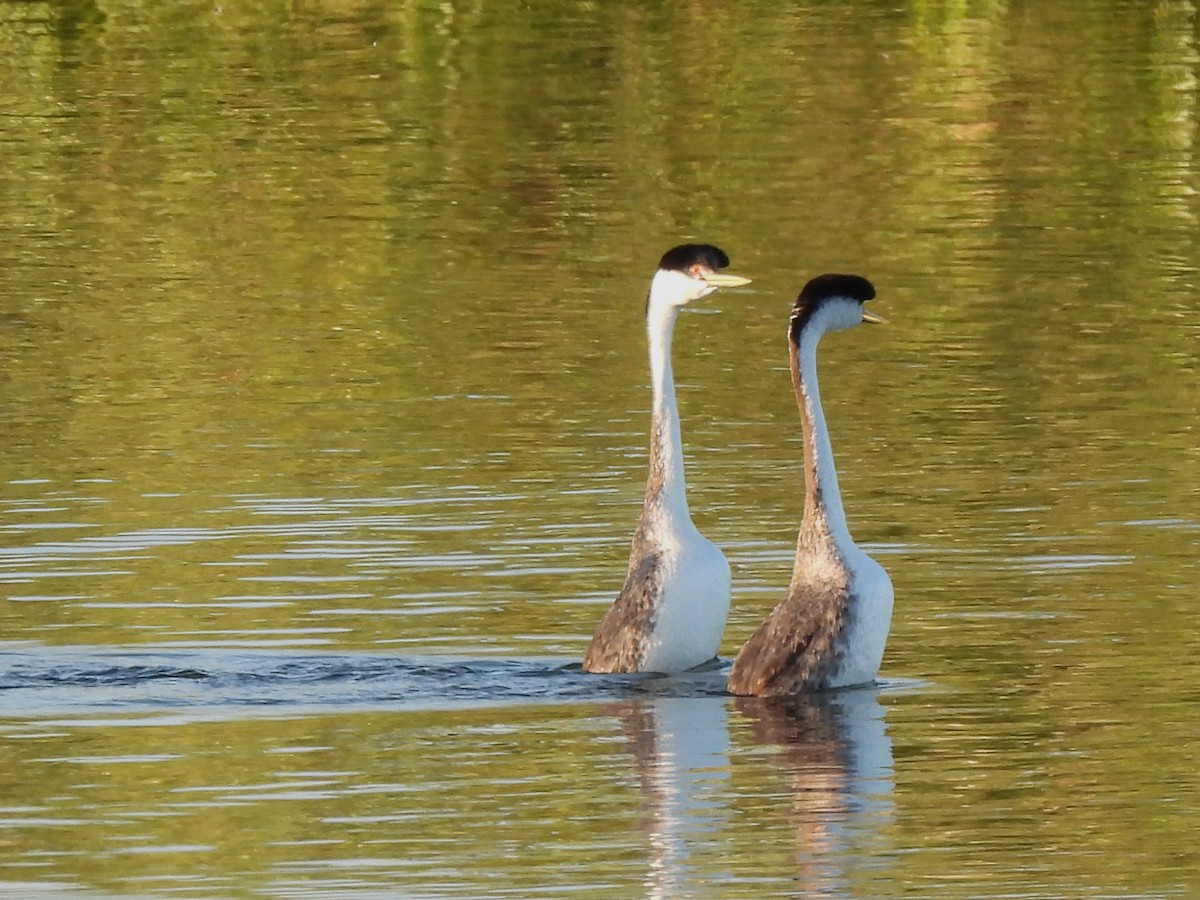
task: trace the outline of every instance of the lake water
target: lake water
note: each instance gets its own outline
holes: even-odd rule
[[[0,897],[297,898],[1188,897],[1200,891],[1200,241],[1200,35],[1195,2],[722,4],[167,3],[0,3]],[[774,704],[725,696],[723,668],[682,677],[582,675],[578,665],[590,633],[621,582],[644,485],[649,397],[642,315],[647,282],[662,251],[687,239],[719,243],[754,284],[718,293],[679,321],[674,350],[693,518],[731,560],[735,601],[721,655],[728,661],[785,589],[802,501],[799,425],[787,375],[786,313],[803,282],[824,270],[868,275],[889,323],[823,341],[820,379],[853,534],[891,573],[898,601],[879,687]]]

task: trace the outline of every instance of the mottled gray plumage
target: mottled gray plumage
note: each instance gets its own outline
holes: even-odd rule
[[[626,580],[614,603],[603,616],[586,651],[583,666],[586,671],[597,673],[639,672],[645,660],[647,636],[653,633],[655,617],[663,589],[660,543],[656,534],[655,521],[663,487],[662,424],[656,420],[652,423],[649,470],[644,505],[632,540],[629,565]]]
[[[789,695],[825,688],[838,671],[841,655],[840,639],[847,625],[851,607],[847,571],[822,521],[806,521],[799,540],[793,576],[786,595],[740,650],[729,678],[729,690],[735,694],[760,696]]]

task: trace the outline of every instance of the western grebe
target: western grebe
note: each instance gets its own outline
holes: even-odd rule
[[[585,653],[583,668],[592,673],[681,672],[706,663],[716,657],[729,609],[731,587],[729,566],[720,550],[700,534],[691,520],[687,504],[679,421],[671,363],[671,340],[678,312],[686,305],[723,287],[745,285],[749,279],[717,271],[730,263],[726,254],[714,245],[688,244],[675,247],[663,256],[649,288],[646,313],[653,397],[648,478],[643,509],[635,530],[626,580],[617,598],[602,619]]]
[[[789,325],[790,371],[801,419],[804,450],[805,502],[791,582],[786,595],[740,650],[729,673],[729,692],[744,695],[782,695],[869,683],[875,679],[883,656],[893,605],[893,591],[887,572],[853,542],[846,523],[830,441],[818,391],[816,355],[817,343],[825,332],[848,329],[862,322],[883,322],[881,318],[864,310],[863,303],[876,295],[869,281],[856,275],[825,274],[810,280],[794,304]]]

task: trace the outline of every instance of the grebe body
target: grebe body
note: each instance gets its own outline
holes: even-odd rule
[[[801,420],[804,446],[805,502],[792,577],[786,595],[740,650],[730,671],[729,692],[745,695],[785,695],[871,683],[878,673],[890,627],[894,590],[884,568],[853,542],[846,522],[829,437],[818,389],[816,356],[817,344],[823,334],[853,327],[862,322],[882,322],[880,317],[864,311],[863,303],[876,295],[872,284],[859,276],[830,274],[811,279],[797,299],[789,323],[790,369]]]
[[[628,572],[619,596],[603,617],[587,649],[582,667],[592,673],[642,672],[679,673],[703,664],[716,657],[728,613],[731,589],[729,566],[720,550],[697,530],[688,511],[679,420],[671,361],[671,342],[677,314],[684,306],[719,289],[746,284],[750,279],[717,271],[730,263],[726,253],[709,244],[687,244],[672,249],[662,257],[651,284],[647,302],[647,327],[653,397],[648,479],[643,507],[632,542]]]

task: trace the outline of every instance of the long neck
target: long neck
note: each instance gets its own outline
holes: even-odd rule
[[[791,342],[791,376],[802,422],[805,465],[805,505],[800,537],[802,545],[806,541],[831,541],[836,547],[846,547],[852,544],[841,499],[830,439],[820,399],[817,376],[816,350],[823,328],[818,320],[812,319],[802,328],[797,341]]]
[[[672,334],[678,311],[674,306],[650,310],[647,321],[653,400],[650,445],[649,473],[646,496],[646,513],[654,506],[656,514],[665,516],[666,524],[690,522],[687,503],[679,419],[671,361]]]

